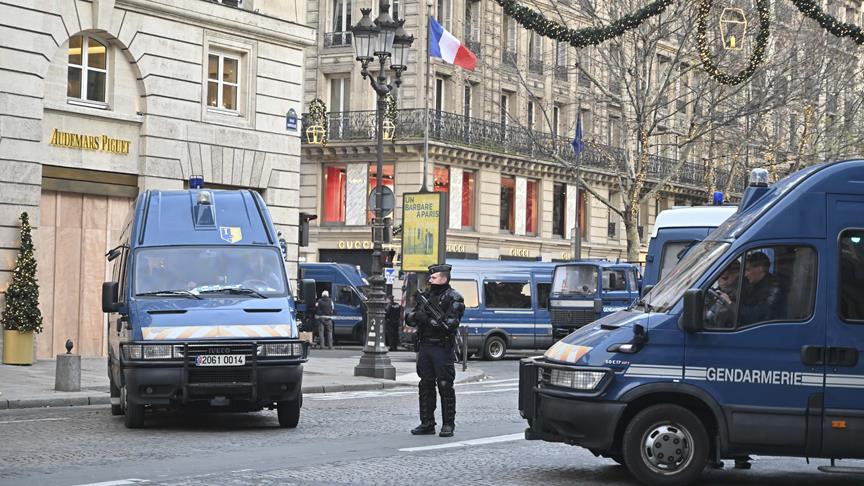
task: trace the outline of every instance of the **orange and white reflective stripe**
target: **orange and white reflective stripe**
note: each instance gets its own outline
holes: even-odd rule
[[[569,344],[559,341],[546,351],[544,355],[546,357],[557,361],[574,363],[586,354],[592,349],[591,347]]]
[[[281,324],[279,325],[231,325],[197,326],[155,327],[146,327],[142,330],[144,340],[190,340],[208,338],[292,337],[294,337],[293,326],[289,324]]]

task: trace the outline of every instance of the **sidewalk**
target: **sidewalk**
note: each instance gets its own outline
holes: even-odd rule
[[[54,360],[41,360],[31,366],[0,365],[0,409],[97,405],[106,405],[110,403],[106,358],[84,358],[82,364],[81,392],[60,392],[54,390],[55,370],[56,365]],[[390,353],[391,362],[396,369],[396,381],[353,376],[354,368],[358,363],[362,351],[358,350],[349,357],[328,357],[329,351],[310,350],[310,360],[304,365],[303,394],[383,389],[403,386],[408,387],[415,386],[419,380],[415,372],[414,352],[398,352]],[[461,371],[461,366],[457,364],[456,384],[481,380],[485,375],[483,371],[470,365],[466,373]]]

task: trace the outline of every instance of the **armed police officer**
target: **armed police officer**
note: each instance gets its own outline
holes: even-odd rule
[[[406,315],[406,324],[417,327],[418,351],[416,368],[419,378],[419,408],[421,424],[410,432],[415,435],[434,434],[436,425],[434,415],[436,404],[436,385],[441,398],[442,424],[439,437],[452,437],[455,425],[454,354],[455,339],[465,307],[463,297],[449,285],[451,265],[440,264],[429,266],[429,290],[417,293],[413,310]]]

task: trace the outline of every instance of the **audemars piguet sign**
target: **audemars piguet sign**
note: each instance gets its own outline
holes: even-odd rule
[[[52,132],[50,141],[50,145],[58,146],[76,149],[89,150],[125,155],[129,153],[131,141],[112,138],[106,135],[90,135],[60,131],[55,128]]]

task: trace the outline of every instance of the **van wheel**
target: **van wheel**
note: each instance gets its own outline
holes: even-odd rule
[[[698,479],[706,466],[709,449],[709,437],[703,424],[692,412],[680,406],[667,404],[653,406],[639,412],[626,427],[623,438],[623,459],[627,468],[636,479],[645,484],[669,486],[690,484]]]
[[[494,361],[502,359],[506,353],[506,342],[499,336],[491,336],[484,342],[483,355],[484,359]]]
[[[129,404],[128,399],[128,393],[125,384],[121,389],[121,402],[125,413],[124,420],[125,427],[132,429],[137,428],[142,428],[144,424],[144,416],[145,410],[144,405]]]
[[[301,406],[301,399],[296,400],[277,402],[277,414],[280,427],[285,428],[296,428],[299,422]]]
[[[116,416],[123,415],[123,408],[121,400],[121,392],[119,388],[114,384],[113,378],[109,378],[109,386],[111,402],[111,415]],[[118,402],[115,404],[114,402]]]

